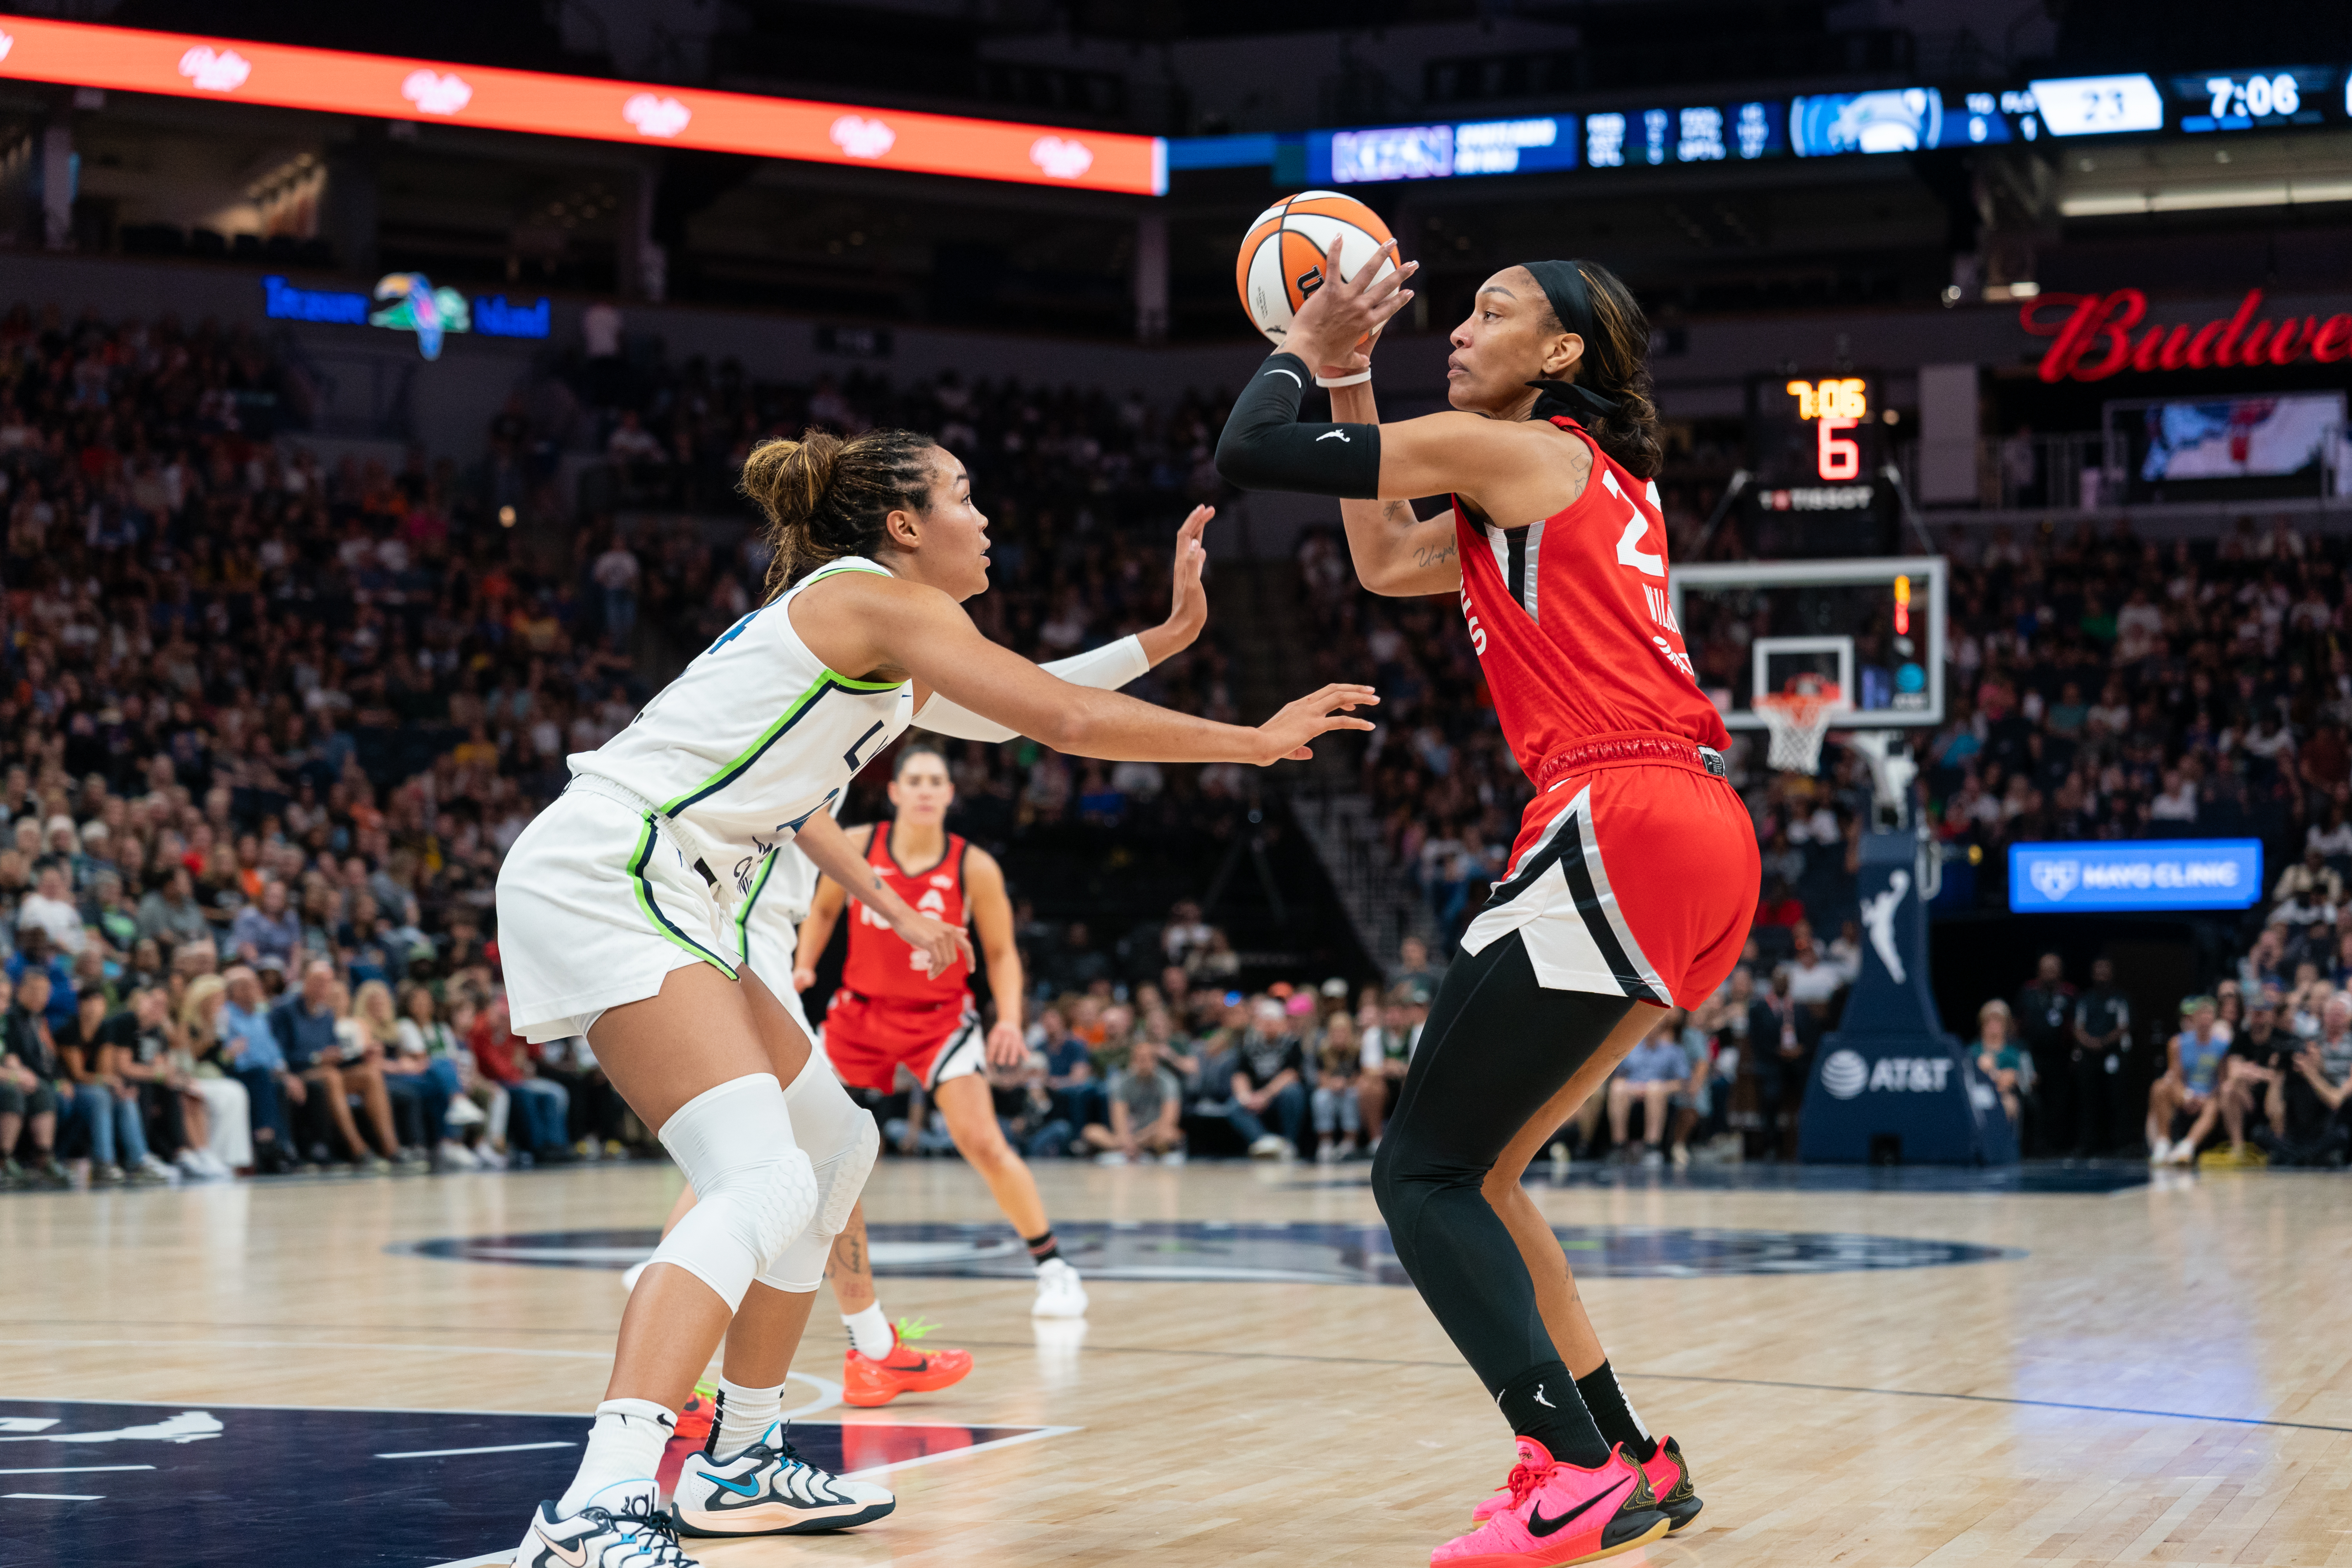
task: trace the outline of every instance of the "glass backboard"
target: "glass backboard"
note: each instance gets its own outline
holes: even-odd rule
[[[1785,692],[1833,680],[1850,710],[1834,720],[1832,729],[1933,727],[1944,720],[1947,564],[1940,556],[1694,564],[1671,568],[1669,599],[1702,685],[1734,731],[1763,728],[1752,700],[1760,692]]]

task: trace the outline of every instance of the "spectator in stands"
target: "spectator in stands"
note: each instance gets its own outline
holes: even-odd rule
[[[149,1149],[138,1089],[114,1071],[116,1048],[105,1026],[110,1008],[103,993],[90,992],[80,996],[75,1020],[54,1040],[66,1083],[70,1085],[70,1116],[83,1130],[91,1160],[90,1179],[94,1184],[166,1182],[172,1170]]]
[[[291,1167],[297,1155],[289,1107],[300,1105],[308,1093],[281,1047],[257,973],[249,967],[239,965],[219,977],[226,982],[224,1002],[215,1017],[221,1067],[247,1090],[257,1168],[268,1174]],[[187,994],[193,999],[198,993],[192,978]]]
[[[1252,1002],[1248,1026],[1234,1043],[1236,1056],[1230,1079],[1233,1107],[1227,1119],[1254,1158],[1285,1160],[1295,1157],[1305,1134],[1309,1110],[1304,1053],[1281,1001],[1266,994]],[[1267,1117],[1273,1120],[1278,1131],[1265,1125]]]
[[[436,1163],[457,1169],[479,1168],[484,1151],[478,1151],[456,1135],[460,1129],[480,1130],[486,1117],[468,1094],[471,1060],[454,1030],[444,1021],[429,984],[412,982],[404,986],[400,998],[397,1056],[408,1070],[421,1070],[439,1091],[445,1108]]]
[[[1324,1025],[1316,1049],[1316,1082],[1310,1095],[1311,1121],[1318,1138],[1317,1159],[1325,1163],[1355,1158],[1362,1145],[1362,1104],[1358,1078],[1362,1068],[1363,1042],[1352,1018],[1344,1009],[1332,1012]]]
[[[2104,1153],[2116,1142],[2116,1087],[2130,1044],[2128,997],[2115,984],[2113,963],[2103,957],[2093,962],[2090,988],[2076,1000],[2073,1026],[2074,1103],[2077,1119],[2071,1143],[2088,1157]]]
[[[1430,994],[1422,988],[1399,984],[1391,987],[1379,1007],[1377,1024],[1360,1030],[1362,1058],[1357,1079],[1360,1119],[1368,1142],[1368,1152],[1376,1152],[1388,1117],[1391,1112],[1425,1023]]]
[[[1840,969],[1825,961],[1825,955],[1815,940],[1809,922],[1801,922],[1796,929],[1792,955],[1788,967],[1788,994],[1795,1003],[1815,1009],[1817,1016],[1826,1016],[1825,1010],[1846,984],[1846,977]]]
[[[19,902],[16,922],[20,931],[37,929],[45,934],[51,948],[69,959],[79,956],[89,940],[78,908],[71,895],[67,867],[52,860],[39,868],[35,889]]]
[[[2267,1111],[2274,1133],[2270,1142],[2275,1163],[2343,1165],[2352,1146],[2352,999],[2339,994],[2328,1003],[2321,1037],[2294,1050],[2267,1089]]]
[[[1107,1123],[1089,1123],[1082,1129],[1086,1142],[1097,1151],[1097,1163],[1109,1166],[1147,1162],[1156,1156],[1165,1164],[1181,1164],[1185,1157],[1184,1137],[1181,1125],[1182,1088],[1175,1074],[1164,1065],[1161,1044],[1147,1030],[1131,1046],[1127,1061],[1111,1072],[1106,1086]]]
[[[59,1099],[58,1066],[41,1006],[18,997],[16,984],[0,974],[0,1172],[11,1184],[26,1179],[56,1186],[68,1185],[71,1177],[56,1155],[56,1135]],[[16,1162],[20,1140],[29,1137],[28,1166]],[[36,971],[36,984],[44,984]]]
[[[2147,1122],[2150,1163],[2191,1164],[2200,1142],[2210,1132],[2220,1114],[2216,1094],[2221,1061],[2229,1044],[2218,1027],[2217,1010],[2210,996],[2193,996],[2181,1003],[2183,1027],[2168,1043],[2167,1070],[2151,1085]],[[2189,1118],[2189,1131],[2176,1142],[2170,1135],[2178,1118]]]
[[[38,973],[47,980],[43,1010],[52,1036],[68,1026],[76,1014],[79,995],[69,962],[51,947],[46,929],[37,926],[20,929],[20,950],[6,964],[8,973],[21,985],[27,975]]]
[[[1631,1049],[1609,1082],[1607,1109],[1612,1142],[1620,1159],[1655,1167],[1664,1164],[1664,1148],[1669,1130],[1671,1098],[1690,1078],[1691,1066],[1680,1040],[1685,1014],[1671,1007],[1660,1016],[1653,1028]],[[1638,1103],[1643,1113],[1643,1139],[1637,1152],[1630,1138],[1631,1113]]]
[[[289,907],[288,889],[282,882],[272,880],[263,885],[258,901],[246,905],[231,921],[228,935],[229,951],[241,962],[254,966],[271,959],[281,971],[289,967],[304,938],[299,915]]]
[[[1808,1078],[1811,1056],[1820,1030],[1812,1010],[1796,1004],[1789,993],[1789,971],[1785,967],[1774,972],[1769,989],[1748,1005],[1748,1050],[1743,1061],[1760,1119],[1761,1147],[1748,1152],[1794,1159],[1799,1116]]]
[[[2063,958],[2057,952],[2045,952],[2039,960],[2035,977],[2018,992],[2012,1016],[2022,1044],[2032,1059],[2032,1084],[2039,1100],[2042,1151],[2061,1154],[2074,1152],[2081,1121],[2074,1092],[2076,1079],[2073,1057],[2077,1047],[2073,1030],[2075,1009],[2074,988],[2064,980]]]
[[[2221,1154],[2227,1165],[2244,1166],[2265,1163],[2248,1133],[2262,1131],[2269,1087],[2275,1082],[2297,1042],[2278,1026],[2282,1003],[2273,992],[2258,993],[2249,1005],[2244,1027],[2231,1038],[2221,1065],[2218,1092],[2221,1119],[2229,1139],[2229,1149],[2206,1155],[2207,1162]]]
[[[167,948],[210,936],[211,927],[200,906],[194,901],[193,879],[184,867],[174,867],[168,871],[161,886],[146,894],[140,905],[138,933],[141,937],[152,937]]]
[[[254,1140],[251,1098],[245,1083],[230,1074],[223,1059],[221,1021],[228,1002],[228,984],[219,975],[203,975],[190,981],[170,1026],[173,1044],[173,1068],[192,1090],[188,1129],[190,1139],[203,1147],[208,1163],[222,1172],[278,1168],[261,1164]]]
[[[353,1163],[379,1173],[391,1170],[394,1158],[403,1157],[392,1117],[389,1096],[372,1042],[363,1042],[356,1058],[348,1055],[338,1026],[344,1014],[339,1005],[341,987],[333,963],[321,958],[305,964],[299,985],[291,988],[269,1009],[269,1023],[294,1081],[289,1085],[289,1097],[296,1106],[310,1106],[313,1125],[319,1126],[318,1111],[340,1137]],[[357,1093],[378,1146],[371,1150],[352,1113],[349,1100]],[[314,1136],[306,1151],[313,1163],[326,1163],[324,1142]]]
[[[1094,1068],[1094,1057],[1087,1042],[1071,1032],[1059,1007],[1043,1008],[1029,1033],[1030,1048],[1045,1061],[1045,1085],[1054,1098],[1055,1116],[1076,1128],[1108,1124],[1108,1110]],[[1087,998],[1079,1002],[1098,1018],[1099,1012]]]
[[[2327,864],[2326,850],[2315,838],[2306,844],[2302,860],[2286,868],[2276,879],[2272,889],[2272,899],[2281,902],[2295,900],[2312,908],[2334,909],[2344,902],[2344,882],[2340,874]],[[2329,807],[2340,820],[2344,809],[2338,803]]]
[[[1444,966],[1433,963],[1427,944],[1419,937],[1408,935],[1400,941],[1398,968],[1391,984],[1406,988],[1423,991],[1433,997],[1444,974]]]
[[[521,1113],[522,1130],[518,1140],[509,1121],[509,1147],[519,1142],[525,1163],[561,1163],[570,1157],[566,1130],[569,1097],[563,1088],[537,1075],[537,1064],[526,1041],[512,1033],[505,999],[498,997],[478,1012],[467,1042],[478,1071],[507,1091],[511,1106]]]
[[[2028,1088],[2026,1076],[2031,1070],[2031,1061],[2014,1042],[2012,1032],[2015,1019],[2007,1003],[1996,998],[1986,1002],[1979,1010],[1978,1038],[1969,1050],[1977,1067],[1993,1087],[2013,1128],[2022,1129],[2023,1100]]]

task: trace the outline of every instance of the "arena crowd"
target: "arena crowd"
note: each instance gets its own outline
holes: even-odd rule
[[[300,369],[257,338],[173,321],[71,321],[19,308],[0,320],[0,510],[6,514],[5,672],[0,679],[0,1173],[25,1184],[217,1179],[233,1173],[546,1163],[652,1152],[582,1039],[531,1047],[507,1029],[491,914],[499,857],[566,778],[562,758],[615,733],[667,671],[754,605],[767,563],[756,537],[704,526],[753,440],[806,425],[931,428],[971,466],[997,522],[992,590],[972,607],[989,634],[1034,658],[1057,658],[1150,624],[1167,603],[1166,539],[1185,505],[1219,496],[1210,462],[1220,401],[856,375],[803,386],[758,382],[733,364],[573,354],[522,390],[493,423],[482,462],[321,460],[272,426],[301,400]],[[2172,551],[2116,536],[2007,538],[1956,552],[1951,721],[1931,743],[1923,777],[1938,830],[1991,901],[2011,837],[2252,832],[2294,853],[2234,986],[2223,985],[2169,1096],[2164,1142],[2313,1129],[2297,1084],[2342,1094],[2336,993],[2352,961],[2343,576],[2340,552],[2278,530]],[[1244,974],[1227,935],[1181,904],[1154,934],[1099,950],[1078,930],[1029,920],[1021,933],[1034,991],[1031,1063],[996,1075],[999,1115],[1029,1153],[1131,1161],[1215,1152],[1339,1159],[1370,1152],[1451,947],[1507,853],[1527,787],[1505,751],[1451,605],[1360,595],[1336,538],[1312,534],[1298,552],[1303,636],[1318,680],[1371,678],[1386,707],[1361,768],[1398,860],[1433,907],[1440,952],[1408,944],[1381,985]],[[1865,802],[1857,760],[1832,744],[1818,777],[1790,778],[1735,757],[1766,854],[1767,887],[1748,962],[1704,1008],[1670,1014],[1561,1141],[1561,1152],[1664,1163],[1789,1156],[1811,1051],[1859,965],[1850,868]],[[1085,763],[1018,742],[956,748],[960,829],[991,839],[1069,820],[1144,826],[1230,819],[1258,786],[1248,770]],[[1980,1037],[2042,1147],[2079,1146],[2074,1056],[2059,1062],[2021,1004]],[[518,549],[509,521],[553,516],[562,454],[604,453],[606,488],[558,570]],[[1235,718],[1229,658],[1212,637],[1130,689],[1187,710]],[[878,1105],[896,1148],[919,1155],[946,1142],[918,1093]],[[610,516],[625,505],[675,509],[688,520],[633,533]],[[2316,1040],[2317,1076],[2255,1043]],[[2130,1114],[2107,1107],[2092,1142],[2129,1142]],[[2248,1067],[2199,1065],[2217,1037]]]

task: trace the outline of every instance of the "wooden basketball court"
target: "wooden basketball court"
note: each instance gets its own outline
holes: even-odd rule
[[[1592,1312],[1644,1417],[1684,1440],[1707,1507],[1687,1533],[1646,1550],[1656,1564],[2352,1564],[2352,1245],[2339,1182],[2322,1175],[2183,1176],[2116,1167],[2047,1191],[2000,1190],[2019,1179],[1823,1174],[1830,1190],[1650,1178],[1537,1189],[1580,1268]],[[664,1215],[677,1180],[667,1166],[627,1164],[524,1174],[308,1181],[0,1200],[0,1563],[273,1567],[504,1562],[546,1475],[568,1475],[580,1420],[600,1395],[623,1296],[617,1268]],[[932,1320],[979,1364],[960,1387],[861,1412],[835,1405],[844,1340],[826,1300],[787,1394],[807,1434],[883,1465],[898,1512],[856,1535],[698,1545],[710,1565],[1422,1564],[1509,1467],[1507,1431],[1412,1290],[1395,1286],[1362,1167],[1049,1167],[1038,1173],[1094,1299],[1087,1324],[1033,1326],[1022,1278],[885,1278],[885,1309]],[[885,1163],[867,1191],[878,1259],[913,1268],[1002,1266],[1001,1226],[980,1182],[957,1163]]]

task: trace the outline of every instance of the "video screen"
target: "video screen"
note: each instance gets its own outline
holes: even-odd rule
[[[2276,479],[2319,474],[2332,443],[2341,441],[2347,405],[2341,392],[2267,395],[2158,403],[2139,408],[2136,472],[2140,484]]]

